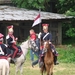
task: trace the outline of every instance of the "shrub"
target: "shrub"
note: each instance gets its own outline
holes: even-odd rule
[[[75,61],[75,48],[70,45],[69,46],[68,45],[66,49],[62,48],[57,48],[57,50],[59,54],[58,58],[59,62],[66,63],[74,63]]]

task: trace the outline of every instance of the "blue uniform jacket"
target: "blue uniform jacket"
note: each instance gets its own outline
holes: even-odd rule
[[[45,41],[49,40],[52,41],[52,34],[50,32],[43,40],[43,37],[48,33],[42,33],[41,37],[41,41],[45,40]]]

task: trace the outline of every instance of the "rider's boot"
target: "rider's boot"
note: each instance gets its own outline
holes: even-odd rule
[[[44,63],[44,55],[42,55],[41,57],[40,55],[39,66],[40,68],[43,67]]]
[[[52,46],[52,51],[54,55],[54,65],[58,65],[59,63],[57,60],[58,53],[53,45]]]
[[[57,60],[57,56],[54,56],[54,65],[58,65],[59,63]]]
[[[16,62],[15,58],[16,54],[16,50],[13,55],[11,60],[14,62]]]

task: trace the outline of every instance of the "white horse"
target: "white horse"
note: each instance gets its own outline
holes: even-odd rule
[[[20,75],[22,75],[23,72],[23,64],[24,64],[26,58],[26,54],[27,54],[29,48],[32,48],[36,50],[38,49],[36,45],[35,42],[31,44],[30,42],[30,40],[28,40],[22,43],[20,46],[23,52],[23,54],[21,56],[14,59],[17,61],[15,62],[16,72],[15,72],[15,75],[16,75],[19,69],[20,69]],[[32,44],[33,44],[34,47],[32,47]],[[8,60],[11,59],[9,58]],[[36,47],[35,46],[36,46]],[[34,47],[35,47],[35,48]]]
[[[0,75],[9,75],[9,62],[5,59],[0,59]]]

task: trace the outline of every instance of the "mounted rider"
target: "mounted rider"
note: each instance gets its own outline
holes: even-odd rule
[[[40,46],[41,51],[40,49],[42,55],[41,58],[41,62],[43,65],[43,61],[45,52],[43,50],[43,46],[42,42],[46,41],[50,41],[51,43],[51,48],[53,49],[51,49],[54,55],[54,63],[55,65],[60,63],[57,62],[57,59],[58,53],[55,48],[55,47],[52,43],[52,34],[48,32],[48,28],[49,24],[42,24],[43,28],[43,33],[41,33],[41,38],[40,36],[41,42],[41,48]]]
[[[7,59],[10,55],[9,53],[9,56],[7,50],[8,52],[8,48],[4,45],[6,44],[3,44],[3,38],[4,36],[1,32],[0,34],[0,59]]]
[[[19,51],[21,52],[20,55],[22,54],[22,51],[21,48],[16,45],[16,43],[18,39],[19,38],[15,38],[13,34],[14,30],[13,29],[13,25],[7,27],[8,31],[8,35],[6,37],[8,47],[14,51],[12,58],[13,61],[16,61],[14,59]]]

